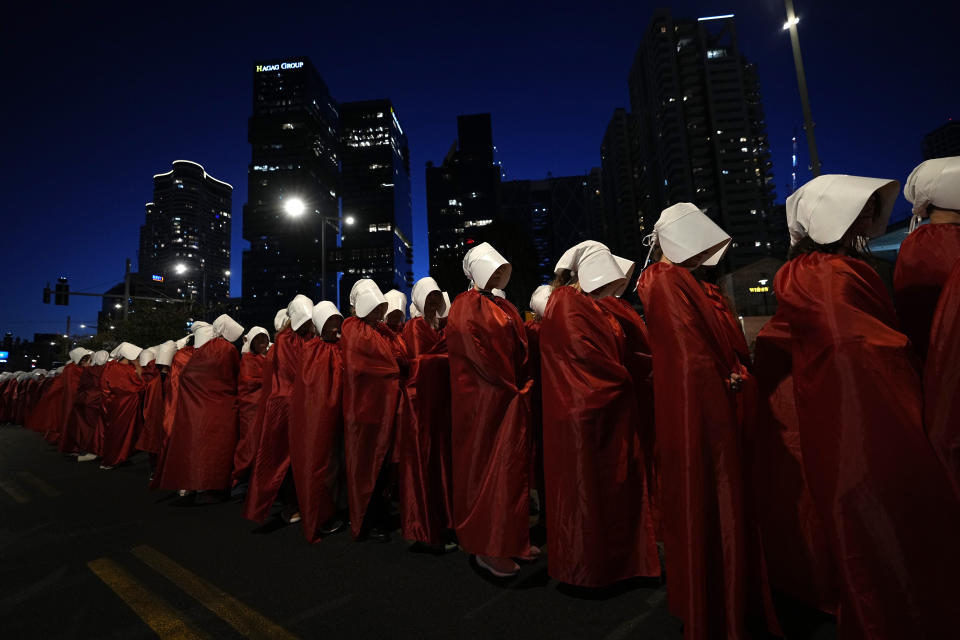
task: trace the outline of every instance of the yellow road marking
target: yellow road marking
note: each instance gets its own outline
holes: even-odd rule
[[[296,640],[296,637],[274,622],[188,570],[173,560],[149,546],[143,545],[132,549],[132,554],[172,582],[230,625],[243,636],[248,638],[268,640]]]
[[[19,486],[15,483],[10,481],[0,481],[0,488],[16,502],[20,504],[26,503],[31,500],[30,496],[23,492]]]
[[[140,583],[117,564],[105,557],[86,563],[91,571],[120,597],[162,640],[202,640],[209,637],[194,629],[184,621],[179,613],[162,599]]]
[[[49,497],[56,497],[62,494],[53,486],[29,472],[18,472],[19,477],[39,490],[45,495]]]

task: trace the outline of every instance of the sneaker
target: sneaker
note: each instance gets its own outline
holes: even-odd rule
[[[194,493],[194,491],[190,490],[184,490],[182,489],[177,492],[179,497],[185,497]]]
[[[478,565],[489,572],[496,577],[505,578],[513,577],[519,572],[520,568],[514,561],[508,559],[477,555],[475,557]]]
[[[107,465],[102,463],[98,466],[100,470],[112,470],[116,467],[112,465]]]
[[[348,522],[341,518],[335,516],[320,527],[320,534],[323,536],[328,536],[336,534],[346,529]]]
[[[90,453],[85,453],[87,454],[77,455],[77,461],[81,463],[85,462],[89,462],[97,459],[97,455]]]
[[[281,510],[281,519],[288,524],[293,524],[298,522],[301,520],[301,516],[298,510],[297,511],[295,507],[287,506]]]

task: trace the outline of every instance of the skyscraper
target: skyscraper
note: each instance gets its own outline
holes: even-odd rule
[[[229,297],[232,200],[232,186],[209,175],[200,164],[186,160],[176,160],[170,171],[154,176],[153,201],[146,204],[146,219],[140,233],[139,268],[140,278],[154,281],[157,289],[172,297],[192,298],[205,306],[224,301]]]
[[[279,307],[286,306],[296,294],[302,293],[313,299],[336,300],[336,271],[331,268],[324,269],[323,258],[329,258],[337,245],[339,156],[339,115],[337,106],[320,75],[306,57],[257,62],[253,67],[253,114],[248,123],[248,139],[253,150],[248,172],[248,200],[243,209],[243,236],[251,245],[243,254],[243,277],[242,288],[245,319],[262,324],[269,321]]]
[[[347,223],[343,225],[341,249],[335,253],[334,267],[343,273],[340,284],[341,305],[345,305],[351,288],[358,279],[368,277],[376,281],[382,291],[397,289],[409,295],[413,282],[412,262],[413,254],[410,170],[407,140],[389,99],[342,103],[340,107],[340,120],[342,133],[341,158],[341,192],[343,217]]]
[[[960,155],[960,121],[950,121],[927,134],[923,140],[923,154],[924,160],[939,158],[956,156]]]
[[[600,173],[605,240],[615,254],[637,258],[641,252],[641,243],[647,227],[652,227],[658,213],[641,207],[637,192],[638,186],[631,146],[633,138],[634,116],[622,108],[616,108],[608,125],[601,146],[601,159],[602,169]]]
[[[733,245],[726,260],[728,268],[737,268],[768,256],[783,256],[788,243],[784,220],[773,212],[774,189],[771,163],[756,67],[743,56],[738,45],[733,15],[674,20],[669,10],[657,10],[634,58],[628,81],[633,121],[630,150],[639,215],[651,229],[662,208],[681,201],[690,201],[700,207],[733,237]]]

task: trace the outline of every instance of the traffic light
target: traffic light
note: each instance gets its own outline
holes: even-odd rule
[[[56,285],[55,294],[55,304],[64,306],[68,305],[69,299],[69,288],[68,279],[65,277],[59,277]]]
[[[51,294],[51,290],[48,282],[43,291],[43,304],[50,304]]]

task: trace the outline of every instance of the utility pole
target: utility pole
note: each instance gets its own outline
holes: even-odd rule
[[[70,335],[71,319],[70,315],[67,315],[66,322],[66,328],[65,335],[69,337]]]
[[[125,268],[124,298],[123,303],[123,317],[125,321],[128,319],[129,311],[130,289],[130,269],[131,263],[130,259],[126,259]]]
[[[799,41],[797,26],[798,20],[795,13],[792,0],[784,0],[787,18],[784,29],[789,29],[799,91],[802,103],[804,119],[804,127],[808,144],[812,173],[815,178],[820,175],[820,164],[817,151],[814,129],[815,125],[813,121]]]

